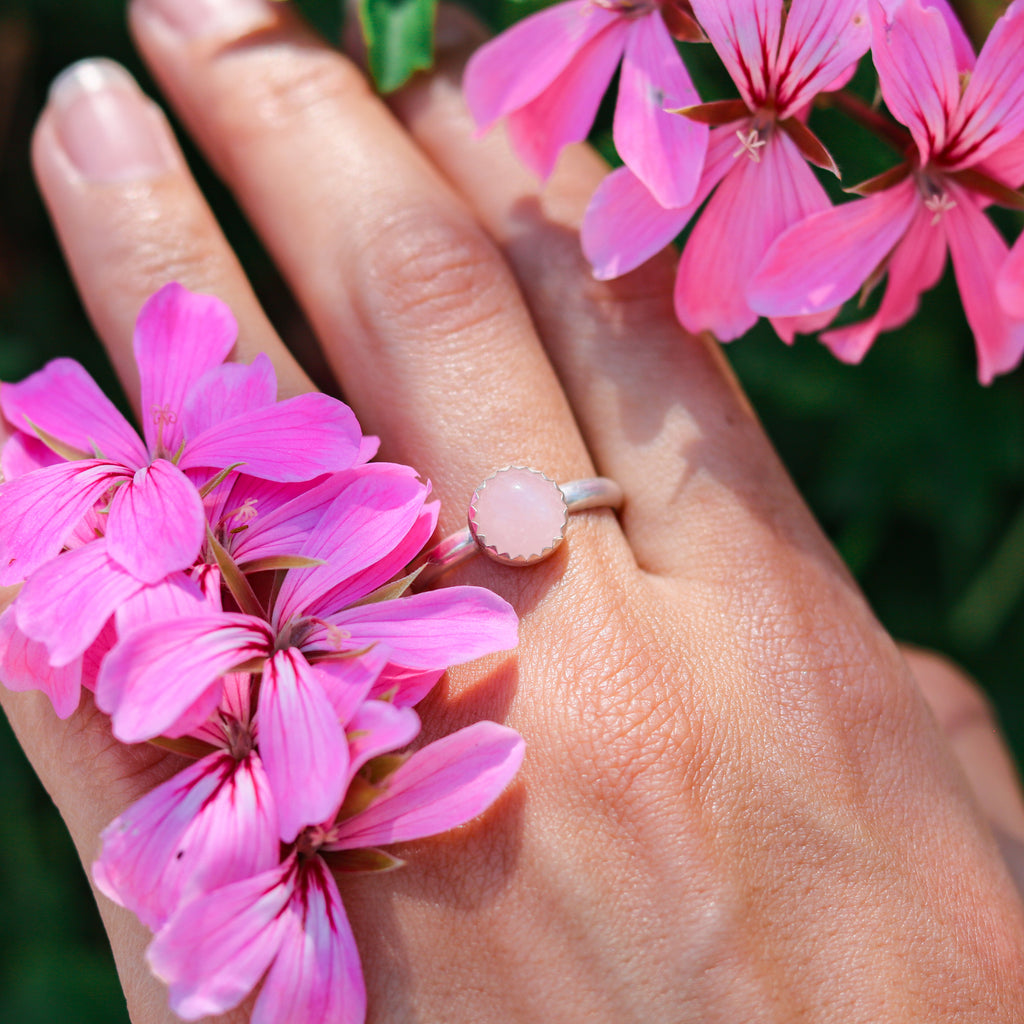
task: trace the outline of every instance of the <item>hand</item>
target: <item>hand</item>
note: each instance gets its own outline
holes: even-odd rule
[[[440,32],[449,49],[440,69],[394,98],[391,115],[352,64],[309,34],[287,9],[261,0],[136,0],[131,17],[140,47],[173,106],[234,192],[286,276],[364,429],[382,436],[384,457],[416,465],[443,499],[442,536],[460,527],[472,488],[496,467],[521,461],[564,481],[603,472],[623,485],[628,501],[619,519],[606,511],[573,515],[567,545],[547,564],[517,571],[476,558],[441,581],[485,584],[510,599],[523,616],[519,653],[458,670],[422,711],[432,736],[485,717],[509,722],[528,739],[520,783],[477,826],[409,848],[404,871],[343,882],[367,975],[371,1021],[475,1022],[1008,1021],[1024,1016],[1024,913],[981,808],[1011,837],[1024,838],[1024,809],[1007,763],[997,761],[980,807],[920,689],[970,709],[971,691],[950,671],[916,653],[906,660],[876,621],[789,482],[712,341],[682,335],[671,310],[671,255],[614,284],[595,284],[579,256],[575,227],[604,168],[589,150],[569,152],[543,194],[496,136],[475,142],[458,93],[458,61],[474,40],[463,18],[449,13]],[[289,394],[310,386],[266,319],[187,171],[163,118],[116,68],[96,65],[65,78],[40,121],[34,152],[38,177],[86,305],[134,400],[130,329],[143,299],[172,278],[228,301],[242,325],[238,359],[268,351]],[[91,705],[59,724],[39,694],[4,694],[4,706],[89,864],[104,824],[178,765],[153,748],[119,748]],[[135,1022],[171,1020],[163,992],[141,960],[148,933],[104,898],[99,898]],[[952,735],[975,777],[1000,750],[987,729]]]

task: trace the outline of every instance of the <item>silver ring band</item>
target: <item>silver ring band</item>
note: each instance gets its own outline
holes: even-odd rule
[[[603,477],[586,478],[558,484],[539,471],[524,466],[508,466],[489,476],[475,491],[468,512],[469,525],[441,541],[418,561],[420,567],[416,582],[417,589],[428,584],[448,570],[478,553],[507,565],[523,566],[535,564],[552,554],[563,538],[568,513],[603,507],[619,508],[625,499],[621,487],[613,480]],[[487,487],[508,474],[517,474],[520,480],[529,480],[537,476],[536,486],[543,488],[542,479],[554,492],[560,492],[563,514],[561,527],[537,553],[511,554],[490,543],[483,518],[486,512],[479,509],[481,497]],[[557,509],[548,508],[548,513],[557,513]]]

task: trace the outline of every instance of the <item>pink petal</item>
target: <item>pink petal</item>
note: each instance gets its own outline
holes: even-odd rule
[[[318,660],[312,666],[312,672],[330,703],[339,724],[346,727],[373,689],[386,664],[385,655],[376,647],[358,655],[335,660]]]
[[[950,137],[957,139],[946,156],[948,164],[958,166],[975,166],[1024,132],[1024,73],[1021,68],[1024,51],[1024,0],[1015,0],[993,27],[978,57],[977,63],[964,91],[962,100],[950,127]]]
[[[303,862],[280,942],[279,952],[268,973],[252,1013],[251,1024],[284,1024],[289,1021],[307,1024],[364,1024],[366,1009],[366,995],[359,955],[335,881],[323,861],[317,856]]]
[[[875,269],[900,241],[920,207],[920,200],[914,182],[908,179],[891,189],[817,213],[798,223],[778,237],[768,250],[747,290],[750,305],[763,315],[778,316],[800,315],[833,308],[851,298]]]
[[[650,192],[628,168],[617,169],[606,176],[592,198],[585,213],[581,230],[581,245],[597,279],[606,280],[620,276],[638,267],[666,246],[680,233],[714,188],[735,162],[733,155],[736,147],[735,125],[711,131],[709,147],[698,191],[690,203],[677,209],[666,209],[657,202]]]
[[[33,471],[64,463],[65,459],[58,455],[35,436],[16,429],[4,444],[0,464],[3,480],[9,481]]]
[[[950,33],[958,72],[962,74],[973,71],[976,64],[976,57],[973,46],[966,32],[950,4],[947,0],[925,0],[926,6],[940,12],[945,20]],[[902,3],[904,0],[880,0],[887,9],[897,3]]]
[[[943,214],[942,222],[945,228],[957,281],[967,318],[975,337],[979,366],[978,370],[980,383],[987,384],[997,375],[1009,372],[1017,366],[1024,354],[1024,320],[1012,319],[1006,315],[996,298],[996,282],[1001,268],[1007,257],[1008,247],[1001,235],[966,191],[950,184],[949,193],[957,205]]]
[[[960,101],[960,81],[949,28],[942,12],[922,5],[921,0],[904,0],[888,14],[880,3],[874,2],[871,12],[873,31],[872,51],[882,93],[891,114],[909,128],[918,148],[922,165],[942,150],[947,140],[947,128]]]
[[[778,118],[783,121],[807,106],[819,92],[835,89],[837,80],[854,69],[857,62],[870,46],[872,33],[867,0],[793,0],[789,8],[777,59],[774,63],[772,73],[777,92]]]
[[[315,568],[293,569],[288,572],[282,585],[275,606],[276,621],[282,622],[303,611],[318,598],[337,587],[350,577],[384,559],[399,545],[415,525],[428,492],[426,486],[415,477],[405,474],[375,472],[369,465],[352,477],[324,513],[314,530],[310,531],[299,553],[305,557],[321,559],[327,564]]]
[[[163,287],[148,299],[141,309],[135,328],[134,351],[140,374],[142,417],[147,445],[153,455],[174,454],[178,449],[184,436],[181,415],[189,391],[205,373],[225,360],[233,347],[237,334],[237,324],[228,306],[215,296],[192,293],[176,282]]]
[[[666,112],[700,103],[700,98],[661,17],[654,14],[634,19],[627,37],[614,120],[614,142],[621,158],[664,207],[680,207],[692,201],[699,185],[708,143],[708,128],[680,115]]]
[[[379,676],[370,692],[370,698],[386,700],[400,707],[412,707],[419,703],[436,684],[444,674],[444,669],[436,669],[428,671],[414,671],[390,664]]]
[[[507,123],[510,140],[520,159],[543,181],[551,174],[561,149],[567,144],[584,140],[595,118],[598,108],[622,54],[629,28],[627,20],[617,18],[603,31],[592,38],[580,49],[557,79],[534,99],[508,115]]]
[[[431,836],[454,828],[479,815],[494,802],[518,771],[525,749],[524,741],[515,731],[492,722],[481,721],[428,745],[415,753],[387,779],[385,792],[366,809],[338,825],[325,849],[350,849],[386,844]]]
[[[102,854],[93,866],[93,877],[102,892],[137,915],[152,931],[160,928],[179,905],[194,897],[277,866],[279,846],[275,808],[259,759],[253,753],[240,762],[225,752],[217,752],[189,766],[136,802],[104,830]]]
[[[977,169],[1011,188],[1017,189],[1024,185],[1024,133],[1013,141],[1001,147],[987,157]]]
[[[178,464],[183,468],[213,467],[219,470],[241,462],[245,474],[282,482],[310,480],[323,474],[345,469],[353,465],[359,453],[361,433],[354,414],[345,404],[324,394],[309,393],[224,421],[189,440]]]
[[[908,321],[917,311],[921,294],[935,285],[941,276],[945,262],[946,246],[944,233],[933,222],[934,214],[922,205],[889,260],[887,270],[888,279],[884,297],[875,315],[863,322],[825,333],[820,338],[841,361],[855,364],[862,359],[879,333],[893,329]]]
[[[111,502],[107,533],[109,555],[144,583],[155,583],[172,572],[191,567],[199,553],[205,538],[206,522],[201,499],[195,487],[177,467],[164,459],[156,459],[152,464],[136,471],[130,483],[119,488]]]
[[[95,692],[98,675],[103,662],[106,656],[116,643],[117,635],[113,622],[108,620],[96,641],[91,645],[82,657],[81,685],[91,692]]]
[[[527,17],[478,49],[468,62],[463,82],[464,94],[471,113],[478,126],[487,128],[500,118],[522,107],[550,86],[580,50],[603,29],[621,19],[621,14],[585,0],[571,0]]]
[[[610,172],[598,186],[586,210],[581,228],[581,241],[584,254],[592,266],[595,277],[599,280],[609,280],[627,273],[648,260],[667,245],[682,231],[697,204],[670,210],[662,207],[634,174],[626,166]]]
[[[16,603],[4,610],[0,617],[0,678],[7,689],[16,692],[39,690],[46,694],[60,719],[67,719],[77,709],[81,693],[82,663],[80,659],[58,668],[51,667],[46,646],[27,637],[16,625]]]
[[[809,334],[816,333],[829,325],[839,311],[838,307],[816,313],[791,317],[770,317],[770,322],[777,335],[787,344],[793,344],[797,334]]]
[[[1018,319],[1024,319],[1024,233],[1018,239],[1003,264],[997,280],[997,294],[1004,310],[1009,316]]]
[[[170,619],[187,617],[192,618],[207,612],[218,612],[222,610],[219,604],[213,605],[208,601],[198,583],[183,573],[174,573],[155,584],[143,586],[116,608],[116,623],[118,633],[123,636],[142,626]]]
[[[224,1012],[236,1006],[254,988],[278,952],[289,925],[288,905],[294,890],[296,871],[294,854],[286,862],[260,874],[225,886],[182,905],[152,942],[146,957],[154,974],[170,987],[170,1006],[179,1017],[191,1021]]]
[[[70,359],[56,359],[20,383],[3,385],[0,389],[0,400],[5,418],[15,426],[33,435],[33,424],[48,434],[85,454],[92,454],[133,468],[147,463],[149,458],[140,438],[132,426],[103,393],[84,367]]]
[[[137,630],[121,640],[104,662],[97,685],[96,697],[98,706],[113,717],[113,733],[121,742],[131,743],[151,739],[171,728],[182,714],[229,670],[254,658],[266,655],[273,645],[273,637],[264,623],[245,615],[226,613],[160,622]]]
[[[28,637],[47,645],[52,666],[63,666],[80,657],[93,642],[116,609],[142,588],[143,584],[109,557],[105,542],[101,540],[63,554],[45,564],[30,577],[23,588],[16,603],[18,626]]]
[[[260,353],[251,365],[236,363],[225,363],[208,370],[194,385],[185,398],[181,411],[184,437],[194,437],[226,420],[245,415],[275,403],[277,398],[277,381],[273,366],[266,354]]]
[[[258,704],[261,755],[278,808],[280,838],[285,842],[292,842],[303,827],[320,823],[332,817],[340,807],[348,781],[348,748],[343,729],[315,674],[299,652],[287,650],[277,652],[265,666]]]
[[[756,322],[757,314],[750,306],[745,292],[752,276],[774,239],[789,226],[827,206],[829,202],[815,176],[788,136],[783,133],[773,133],[759,151],[760,163],[741,152],[708,204],[690,236],[680,262],[675,291],[676,312],[683,326],[695,334],[708,329],[723,342],[740,336]]]
[[[371,758],[402,749],[410,744],[420,732],[420,717],[409,707],[398,707],[385,701],[369,700],[362,704],[347,726],[349,737],[349,779]]]
[[[424,505],[410,530],[385,556],[368,568],[353,575],[315,600],[308,608],[308,614],[325,615],[356,602],[392,579],[415,558],[433,534],[437,521],[439,502],[429,502]]]
[[[473,587],[450,587],[348,609],[330,618],[333,623],[351,634],[350,644],[355,648],[379,643],[390,661],[407,668],[430,670],[470,661],[493,652],[511,650],[518,644],[517,620],[514,610],[502,599],[490,591]]]
[[[783,0],[692,0],[692,7],[701,25],[747,104],[752,110],[761,106],[768,93],[770,70],[774,65],[780,42]]]
[[[0,567],[0,586],[11,585],[25,579],[47,561],[57,555],[76,526],[113,484],[124,479],[128,472],[116,464],[94,460],[81,460],[45,468],[4,483],[0,489],[0,551],[4,552]]]

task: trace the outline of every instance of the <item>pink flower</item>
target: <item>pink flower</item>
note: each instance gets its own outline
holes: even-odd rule
[[[677,209],[662,210],[627,167],[610,174],[599,188],[586,214],[582,234],[584,250],[599,280],[618,276],[639,265],[676,237],[707,198],[711,197],[682,254],[675,289],[676,311],[682,325],[692,332],[709,330],[724,342],[740,336],[759,318],[746,299],[746,283],[774,239],[789,226],[830,205],[807,161],[835,170],[828,152],[804,125],[806,110],[817,93],[843,84],[870,43],[870,29],[863,0],[793,0],[784,19],[784,0],[692,0],[695,13],[738,88],[742,99],[705,104],[687,112],[713,124],[706,163],[693,201]],[[828,315],[804,322],[772,321],[779,334],[788,342],[797,330],[827,323]]]
[[[1024,78],[1019,65],[1024,46],[1024,0],[1016,0],[996,24],[963,88],[957,47],[947,11],[934,9],[917,0],[887,0],[889,14],[878,2],[872,6],[873,52],[883,95],[890,112],[909,128],[914,145],[906,163],[863,187],[868,197],[812,216],[774,241],[747,293],[752,306],[768,316],[816,313],[847,301],[880,266],[888,270],[888,286],[877,313],[867,321],[822,335],[822,339],[843,361],[859,362],[879,333],[905,323],[916,311],[920,294],[938,281],[949,248],[968,321],[976,338],[980,381],[987,383],[1016,366],[1024,352],[1024,322],[1012,301],[1005,311],[996,300],[996,279],[1007,258],[1007,244],[982,211],[991,201],[1018,203],[1011,190],[1024,182]]]
[[[151,930],[159,930],[178,906],[214,889],[273,868],[280,862],[276,807],[263,767],[246,724],[225,716],[220,749],[204,756],[132,805],[102,832],[103,851],[93,866],[93,877],[99,889],[109,898],[132,911]]]
[[[125,743],[190,731],[219,703],[224,673],[253,665],[262,672],[258,703],[261,757],[278,804],[281,839],[291,841],[304,826],[327,819],[339,806],[348,781],[343,726],[358,703],[366,699],[386,664],[425,674],[516,645],[516,618],[511,608],[493,593],[478,588],[455,587],[393,599],[364,600],[408,563],[432,531],[437,509],[424,512],[427,487],[401,467],[367,465],[352,472],[295,554],[325,564],[287,570],[268,611],[208,612],[142,626],[126,634],[104,662],[97,685],[97,705],[112,715],[114,734]]]
[[[376,845],[427,837],[453,828],[481,814],[507,786],[523,758],[523,741],[515,732],[492,722],[480,722],[423,748],[370,789],[368,806],[342,819],[306,829],[280,865],[206,893],[182,904],[155,938],[147,956],[154,973],[169,985],[171,1006],[185,1021],[222,1013],[238,1005],[263,977],[263,984],[252,1013],[253,1024],[361,1024],[365,1016],[365,993],[358,953],[329,864],[342,871],[394,866],[402,863],[374,849]],[[365,851],[371,856],[353,857],[348,851]]]
[[[550,175],[562,146],[585,139],[607,87],[619,61],[623,62],[613,128],[615,144],[623,160],[666,207],[689,203],[697,186],[707,145],[707,128],[666,112],[700,102],[667,28],[665,16],[675,23],[685,18],[674,3],[657,0],[570,0],[528,17],[477,51],[467,66],[464,82],[465,96],[477,124],[484,128],[505,117],[512,143],[522,160],[544,180]]]
[[[1024,234],[1022,234],[1011,250],[1001,269],[997,283],[998,295],[1004,311],[1013,318],[1024,320]]]
[[[104,524],[110,557],[142,582],[155,583],[171,572],[191,567],[206,535],[202,501],[186,470],[207,470],[209,475],[242,464],[248,474],[278,481],[306,480],[354,464],[360,455],[361,435],[353,414],[345,405],[321,394],[307,394],[277,404],[275,374],[264,356],[250,367],[224,363],[238,330],[228,308],[216,298],[196,295],[173,283],[151,296],[140,313],[135,336],[135,353],[140,371],[145,441],[76,362],[60,358],[18,385],[3,385],[0,400],[5,418],[21,431],[39,436],[68,460],[14,477],[0,488],[0,544],[7,560],[0,568],[0,586],[21,581],[59,552],[100,499],[110,498]]]

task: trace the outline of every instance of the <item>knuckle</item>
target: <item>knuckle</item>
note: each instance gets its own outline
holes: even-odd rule
[[[268,131],[283,137],[295,137],[311,127],[337,122],[337,112],[370,99],[371,90],[364,76],[351,64],[332,51],[304,48],[300,59],[295,59],[294,54],[282,54],[280,58],[245,62],[227,62],[226,70],[231,88],[225,87],[217,93],[214,107],[215,121],[228,126],[236,139],[266,139]],[[238,87],[238,77],[245,78],[245,88]]]
[[[493,244],[476,225],[440,210],[431,203],[402,206],[379,224],[378,230],[364,241],[356,260],[362,287],[355,289],[363,317],[380,333],[392,333],[395,329],[446,338],[472,332],[499,320],[510,312],[510,301],[516,294],[508,269]]]

